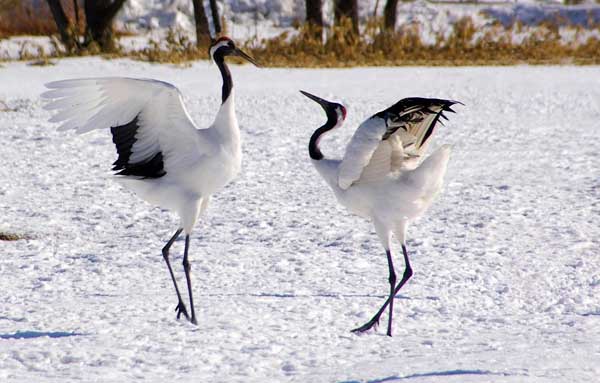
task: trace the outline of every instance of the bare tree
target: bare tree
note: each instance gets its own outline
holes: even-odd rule
[[[376,0],[372,16],[374,19],[377,15],[377,13],[379,4],[379,0]]]
[[[322,9],[323,7],[322,0],[305,0],[306,10],[306,22],[315,26],[319,27],[323,27],[323,18]]]
[[[208,21],[204,8],[202,0],[193,0],[194,13],[196,32],[196,46],[199,47],[208,45],[210,41],[210,33]]]
[[[398,0],[387,0],[384,10],[384,28],[387,30],[395,30],[396,23],[397,19],[397,8]]]
[[[352,22],[352,29],[355,34],[359,34],[358,11],[357,0],[334,0],[334,15],[336,24],[339,24],[343,18],[349,18]]]
[[[222,31],[221,23],[217,5],[216,0],[209,0],[211,11],[214,28],[215,35],[219,35]]]
[[[66,47],[67,51],[71,52],[78,47],[77,36],[74,36],[69,19],[67,17],[59,0],[47,0],[50,9],[57,26],[59,33],[61,41]]]
[[[114,18],[124,4],[126,0],[85,0],[84,7],[86,18],[86,43],[96,42],[102,51],[106,52],[113,51],[116,49],[112,26]]]
[[[84,9],[86,20],[86,29],[84,42],[80,43],[77,33],[78,27],[74,27],[66,15],[62,6],[60,0],[47,0],[61,37],[62,42],[69,51],[86,47],[95,42],[102,52],[108,52],[116,50],[112,25],[114,18],[125,2],[127,0],[85,0],[84,5]]]
[[[79,29],[80,24],[79,9],[79,0],[73,0],[73,5],[75,17],[75,24],[78,31]]]

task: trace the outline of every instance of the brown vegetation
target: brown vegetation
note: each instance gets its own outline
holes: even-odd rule
[[[523,32],[523,26],[519,25],[504,28],[500,23],[484,32],[478,31],[471,18],[463,18],[456,23],[452,31],[446,35],[438,33],[433,44],[424,43],[418,26],[405,27],[395,31],[386,31],[379,21],[369,23],[360,37],[350,32],[353,27],[350,20],[325,31],[314,25],[299,26],[293,35],[286,33],[271,39],[246,41],[245,48],[266,67],[341,67],[364,66],[430,65],[503,65],[526,64],[600,64],[600,38],[592,37],[580,43],[565,44],[561,39],[557,25],[546,24],[535,27],[527,32],[527,37],[518,42],[515,36]],[[207,48],[198,48],[192,44],[183,32],[170,31],[164,44],[153,42],[144,50],[129,55],[147,61],[178,63],[207,58]],[[576,35],[585,31],[580,27],[569,27]],[[324,33],[327,37],[324,43],[322,37]]]
[[[479,30],[470,18],[463,18],[454,25],[450,32],[435,34],[433,43],[426,43],[418,26],[414,25],[403,27],[395,31],[385,30],[382,20],[371,20],[363,29],[361,34],[351,33],[354,27],[350,19],[342,20],[341,24],[324,30],[313,24],[300,25],[293,33],[285,33],[275,38],[259,40],[254,39],[241,44],[265,66],[280,67],[329,67],[423,65],[508,65],[525,63],[530,64],[600,64],[600,26],[593,26],[598,33],[586,40],[577,37],[591,30],[578,26],[564,27],[574,34],[576,42],[565,43],[561,38],[558,23],[549,22],[533,27],[525,27],[521,25],[504,26],[498,23],[494,26]],[[108,57],[130,57],[141,60],[155,62],[184,63],[208,57],[206,42],[197,46],[184,31],[170,30],[165,39],[153,41],[144,49],[134,52],[118,50]],[[9,30],[12,35],[18,30],[26,30],[31,35],[35,29],[40,34],[56,33],[55,26],[51,20],[48,9],[39,10],[36,16],[23,6],[13,6],[11,11],[16,24],[1,23],[0,32]],[[38,48],[39,54],[31,53],[31,47],[22,50],[21,59],[28,60],[66,55],[55,40],[54,53],[50,54]],[[6,5],[17,0],[0,0],[0,21],[7,15]],[[100,53],[92,45],[76,54],[82,55]],[[48,17],[38,17],[41,11],[48,13]]]
[[[56,26],[52,18],[50,11],[47,7],[41,7],[35,10],[29,3],[18,0],[0,0],[0,38],[18,35],[46,35],[53,34],[57,32]]]
[[[0,232],[0,241],[15,241],[25,239],[30,239],[30,237],[26,235],[16,234],[17,233]]]
[[[170,29],[167,34],[163,42],[155,40],[150,41],[147,47],[139,51],[130,52],[128,55],[134,58],[146,61],[155,62],[180,64],[200,59],[208,59],[208,41],[206,46],[198,46],[190,40],[186,33],[180,30]]]
[[[329,35],[324,45],[310,27],[301,27],[296,35],[290,36],[285,34],[273,39],[265,40],[253,45],[259,48],[248,48],[266,66],[319,67],[345,67],[373,65],[377,66],[414,65],[506,65],[523,63],[536,64],[560,64],[564,63],[587,64],[600,64],[600,39],[591,36],[586,42],[566,44],[562,42],[557,27],[550,25],[537,26],[522,42],[515,42],[515,35],[519,30],[519,26],[507,28],[498,25],[477,36],[478,31],[470,18],[463,18],[455,24],[453,30],[446,36],[441,33],[435,36],[435,43],[429,44],[423,42],[418,26],[405,27],[395,31],[385,31],[378,22],[370,23],[360,38],[350,36],[345,32],[349,25],[335,27],[328,31]],[[582,32],[580,27],[573,27],[575,34]]]

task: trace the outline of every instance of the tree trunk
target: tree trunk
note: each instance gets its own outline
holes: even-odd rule
[[[79,9],[78,0],[73,0],[73,8],[75,19],[75,25],[78,26],[79,24]]]
[[[397,17],[397,8],[398,0],[387,0],[384,10],[384,29],[394,31],[395,29]]]
[[[222,31],[221,23],[217,5],[216,0],[209,0],[209,1],[212,17],[214,28],[215,36],[218,36]]]
[[[204,8],[202,0],[193,0],[194,13],[196,32],[196,39],[197,37],[196,46],[198,47],[205,46],[209,44],[210,40],[210,33],[208,21]]]
[[[305,4],[306,6],[306,22],[315,26],[319,27],[323,27],[322,0],[306,0]]]
[[[73,4],[75,17],[75,29],[78,35],[80,32],[80,25],[79,6],[79,0],[73,0]]]
[[[59,0],[47,0],[50,9],[58,29],[62,43],[66,46],[67,51],[71,52],[78,46],[77,41],[72,32],[72,28],[68,19]]]
[[[357,0],[334,0],[335,5],[334,10],[335,21],[338,26],[342,18],[347,18],[351,19],[352,23],[352,29],[354,33],[358,35],[359,31],[358,14]]]
[[[376,0],[376,2],[374,8],[372,17],[375,18],[377,17],[377,12],[379,4],[379,0]]]
[[[113,20],[116,15],[123,5],[126,0],[86,0],[84,6],[87,23],[86,31],[87,43],[96,42],[102,52],[110,52],[116,50],[112,26]]]

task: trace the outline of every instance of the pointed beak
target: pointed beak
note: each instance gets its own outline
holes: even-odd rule
[[[331,102],[328,101],[309,93],[302,90],[300,90],[300,94],[301,93],[312,100],[316,102],[327,112],[330,108]]]
[[[255,61],[256,60],[238,48],[236,48],[234,52],[235,52],[235,56],[236,55],[243,58],[257,67],[262,67]]]

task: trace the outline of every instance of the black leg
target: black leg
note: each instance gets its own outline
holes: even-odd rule
[[[185,304],[184,304],[173,273],[169,258],[169,250],[172,245],[182,232],[182,230],[180,227],[175,233],[162,250],[163,257],[168,267],[170,275],[172,279],[176,292],[178,299],[178,304],[175,309],[177,312],[177,319],[179,319],[182,313],[188,320],[189,318]]]
[[[183,265],[187,281],[189,300],[190,298],[191,317],[190,322],[196,325],[197,323],[195,315],[191,285],[190,272],[190,265],[188,259],[189,239],[189,235],[186,235],[185,240],[185,248],[184,252]]]
[[[364,332],[370,329],[374,326],[378,324],[380,317],[385,310],[388,305],[393,306],[393,300],[395,296],[404,285],[410,278],[413,274],[412,268],[411,268],[406,248],[403,244],[402,247],[405,264],[405,270],[403,276],[401,280],[396,287],[393,292],[380,309],[371,320],[364,325],[351,331],[353,332]],[[388,325],[388,336],[390,329]],[[391,314],[390,316],[390,324],[391,322]]]
[[[391,337],[392,335],[392,326],[393,308],[395,292],[396,280],[396,276],[393,264],[392,256],[390,250],[387,250],[386,252],[388,263],[389,271],[390,294],[389,299],[389,315],[388,324],[387,335]]]

